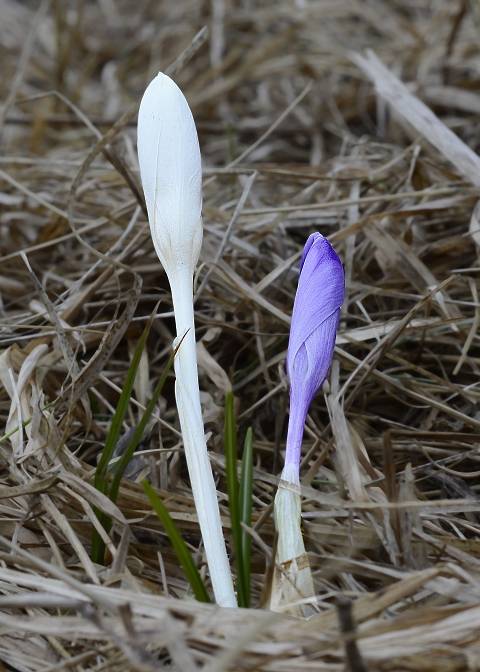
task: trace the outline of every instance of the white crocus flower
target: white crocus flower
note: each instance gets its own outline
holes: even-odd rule
[[[215,598],[219,605],[233,607],[236,603],[231,574],[222,529],[215,485],[207,451],[199,395],[193,302],[193,273],[198,260],[202,239],[202,181],[200,149],[194,120],[186,99],[176,84],[166,75],[159,73],[148,86],[141,101],[138,120],[138,151],[141,177],[154,247],[170,281],[176,324],[177,340],[184,338],[175,359],[176,386],[175,392],[189,475]]]

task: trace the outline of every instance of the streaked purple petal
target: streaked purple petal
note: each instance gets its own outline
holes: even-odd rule
[[[339,317],[339,309],[322,323],[307,339],[297,352],[296,356],[292,362],[289,373],[290,383],[290,410],[288,427],[286,463],[300,464],[301,448],[305,422],[309,407],[315,394],[327,376],[332,360]]]
[[[300,273],[302,269],[307,255],[311,247],[317,239],[322,239],[323,241],[324,237],[319,232],[315,232],[309,236],[305,244],[302,254],[300,262]]]
[[[340,259],[331,245],[320,233],[309,236],[301,260],[301,269],[293,311],[287,357],[287,368],[290,384],[290,411],[285,464],[299,464],[305,419],[312,399],[326,378],[332,361],[341,306],[344,299],[344,272]]]
[[[290,363],[289,370],[290,383],[298,395],[302,392],[301,397],[309,404],[326,378],[332,361],[336,335],[339,319],[339,308],[317,326],[307,338],[297,351],[295,356]]]
[[[329,317],[341,307],[344,297],[344,276],[343,267],[339,258],[332,246],[321,234],[313,234],[307,241],[302,259],[302,266],[293,310],[287,358],[287,368],[291,381],[293,372],[292,365],[299,350],[309,336]]]

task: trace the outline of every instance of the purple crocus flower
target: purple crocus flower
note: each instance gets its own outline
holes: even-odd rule
[[[314,233],[307,240],[301,261],[300,274],[293,310],[287,358],[287,367],[290,384],[290,407],[285,462],[274,504],[274,519],[278,535],[270,602],[270,607],[276,611],[286,611],[299,615],[309,615],[308,601],[314,596],[314,583],[303,540],[301,528],[301,506],[299,474],[302,441],[306,416],[313,398],[327,376],[332,360],[340,311],[344,298],[344,272],[339,258],[329,242],[319,233]]]
[[[290,384],[290,411],[286,450],[285,465],[299,466],[304,427],[306,416],[313,398],[327,376],[332,360],[340,311],[344,298],[344,273],[342,263],[330,243],[319,232],[310,235],[306,243],[301,260],[299,281],[294,303],[287,357],[287,368]]]

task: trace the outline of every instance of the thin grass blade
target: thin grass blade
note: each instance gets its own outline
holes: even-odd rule
[[[252,521],[253,468],[253,435],[252,428],[249,427],[245,436],[242,463],[239,496],[240,519],[241,525],[241,546],[244,590],[246,602],[245,607],[250,607],[251,569],[251,537],[244,526],[250,528]]]
[[[121,434],[123,422],[128,409],[136,376],[141,358],[150,330],[156,310],[155,309],[144,329],[137,344],[129,367],[124,385],[118,401],[105,442],[104,447],[95,471],[94,482],[95,487],[102,493],[106,493],[108,489],[108,466]],[[91,555],[93,562],[104,563],[105,545],[97,531],[94,531],[92,537],[92,548]],[[95,510],[97,517],[102,525],[108,532],[111,526],[111,521],[109,517],[99,510]]]
[[[176,526],[167,509],[151,485],[148,481],[143,481],[142,485],[152,507],[162,524],[174,549],[176,555],[183,569],[197,600],[203,602],[211,602],[208,593],[196,566],[186,544]]]
[[[99,460],[95,473],[94,484],[97,489],[105,493],[107,486],[107,475],[108,465],[113,455],[116,446],[121,434],[123,421],[127,412],[131,397],[138,368],[148,335],[154,318],[150,318],[146,325],[136,346],[132,360],[127,373],[126,379],[113,416],[109,431],[106,438],[105,445]]]
[[[164,368],[156,385],[153,393],[137,426],[136,427],[124,452],[115,465],[111,487],[108,493],[111,501],[116,502],[122,478],[127,467],[144,435],[146,428],[162,392],[165,382],[172,367],[176,353],[182,342],[181,340],[177,347],[171,354]]]

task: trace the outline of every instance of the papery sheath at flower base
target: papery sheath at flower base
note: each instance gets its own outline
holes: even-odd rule
[[[344,275],[342,263],[330,243],[319,233],[314,233],[307,239],[300,265],[300,275],[294,303],[287,356],[287,369],[290,387],[290,407],[284,467],[275,500],[274,515],[278,535],[276,561],[270,604],[271,609],[305,615],[309,613],[308,606],[291,604],[314,597],[313,581],[301,530],[300,468],[301,452],[305,421],[312,400],[328,375],[332,360],[341,307],[344,299]]]

